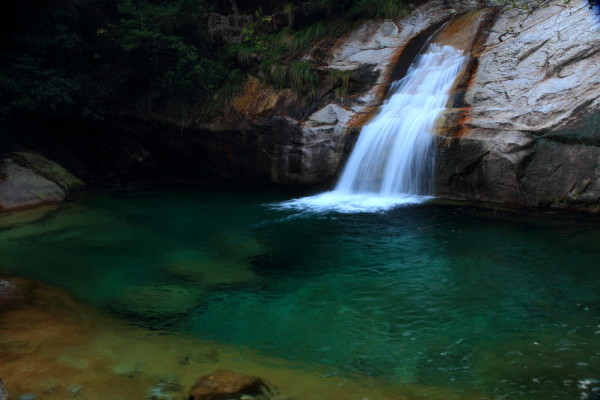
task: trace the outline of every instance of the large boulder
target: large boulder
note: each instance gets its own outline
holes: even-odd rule
[[[63,201],[68,193],[84,188],[84,183],[61,166],[38,153],[29,151],[19,151],[17,152],[9,153],[0,158],[0,210],[9,210],[33,207],[44,204]]]
[[[62,187],[67,193],[79,190],[85,186],[83,182],[60,165],[53,161],[38,153],[29,151],[19,151],[10,154],[10,157],[22,166],[29,169]]]
[[[555,0],[546,7],[537,8],[531,15],[517,9],[501,12],[479,52],[478,65],[464,96],[464,103],[447,114],[459,117],[450,119],[459,125],[453,134],[439,139],[437,179],[438,194],[444,198],[471,199],[537,206],[597,207],[600,203],[600,30],[597,12],[590,8],[586,0],[567,2]]]
[[[48,203],[56,202],[64,200],[66,193],[64,189],[57,184],[38,174],[29,169],[21,166],[11,159],[5,158],[0,164],[0,210],[8,210],[32,207]]]
[[[268,395],[269,391],[268,385],[262,378],[226,370],[219,370],[207,375],[199,378],[190,391],[189,396],[189,400],[239,400],[246,396]]]

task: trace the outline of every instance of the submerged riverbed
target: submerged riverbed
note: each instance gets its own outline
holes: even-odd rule
[[[346,213],[288,210],[277,206],[293,195],[256,188],[168,186],[91,193],[55,209],[0,215],[0,270],[60,287],[107,316],[105,324],[120,324],[119,319],[135,327],[137,333],[117,337],[122,329],[106,329],[105,346],[110,348],[111,336],[122,347],[142,346],[145,335],[156,337],[137,357],[152,349],[157,355],[143,362],[155,375],[190,374],[177,369],[190,363],[189,348],[210,344],[227,348],[226,368],[258,370],[302,398],[410,399],[449,398],[451,392],[462,399],[597,399],[600,393],[600,221],[591,217],[527,213],[436,202],[403,206],[377,213]],[[3,353],[17,352],[10,338],[1,342]],[[52,349],[37,346],[31,352],[52,353]],[[173,360],[159,356],[167,346]],[[100,350],[89,353],[89,359],[102,357]],[[278,378],[276,370],[286,371],[288,378]],[[81,363],[81,374],[93,374]],[[123,363],[134,366],[136,355]],[[339,387],[355,388],[340,395]],[[36,356],[22,351],[21,358]],[[210,360],[210,349],[202,356]]]

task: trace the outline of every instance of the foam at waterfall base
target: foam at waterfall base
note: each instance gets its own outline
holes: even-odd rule
[[[434,198],[431,196],[426,196],[407,194],[396,194],[392,196],[383,196],[370,193],[352,193],[336,191],[331,191],[312,196],[300,198],[274,204],[272,208],[319,212],[328,212],[353,213],[376,212],[386,211],[399,206],[419,204]]]

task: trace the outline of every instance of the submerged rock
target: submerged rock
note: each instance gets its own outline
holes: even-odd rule
[[[270,391],[267,383],[262,379],[258,377],[225,370],[219,370],[200,378],[191,389],[189,395],[189,400],[239,400],[244,399],[248,396],[252,396],[267,395]]]
[[[214,247],[218,250],[214,253],[202,250],[189,250],[171,253],[166,256],[164,270],[172,274],[183,278],[188,281],[199,283],[203,285],[236,284],[249,284],[258,282],[259,278],[252,269],[247,259],[260,253],[263,249],[255,240],[234,236],[215,237]]]
[[[150,400],[169,400],[178,397],[177,393],[183,392],[183,386],[174,378],[168,378],[160,380],[160,382],[150,388],[146,394],[146,398]]]
[[[83,385],[79,384],[71,384],[67,386],[66,389],[72,396],[73,397],[78,397],[82,396],[82,393]]]
[[[162,319],[168,319],[189,313],[193,308],[197,306],[202,298],[202,292],[198,290],[175,285],[156,285],[154,286],[134,286],[125,290],[125,293],[113,299],[109,306],[114,312],[135,318],[160,323]]]
[[[17,400],[33,400],[37,399],[38,396],[32,393],[25,393],[17,398]]]

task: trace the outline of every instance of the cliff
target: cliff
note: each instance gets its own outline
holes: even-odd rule
[[[471,78],[460,110],[449,110],[463,113],[456,133],[439,139],[437,182],[439,196],[448,198],[481,200],[535,206],[574,207],[598,207],[600,197],[600,147],[600,21],[597,10],[592,9],[587,1],[562,2],[554,1],[547,7],[540,7],[529,16],[525,11],[511,10],[501,13],[489,32],[487,39],[476,54],[478,65]]]

